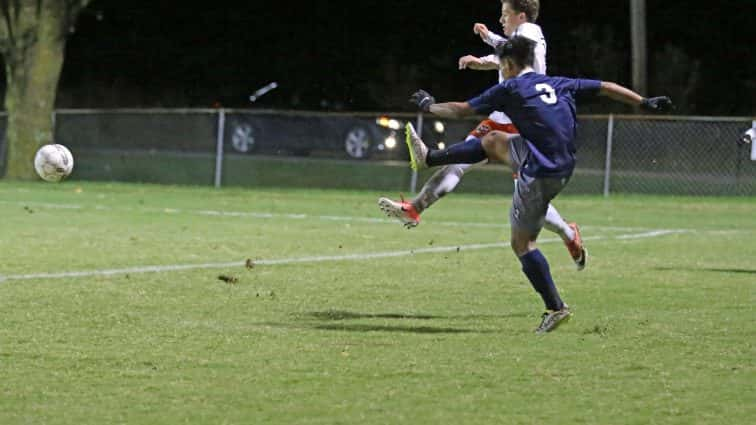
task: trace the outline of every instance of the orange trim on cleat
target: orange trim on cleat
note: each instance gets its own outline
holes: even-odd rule
[[[401,222],[406,228],[411,228],[417,226],[420,222],[420,214],[410,202],[405,202],[403,196],[401,201],[395,201],[388,198],[381,197],[378,202],[379,207],[387,216],[395,218]]]
[[[583,244],[579,228],[577,224],[573,222],[567,224],[574,232],[574,237],[572,241],[566,242],[564,243],[574,261],[578,271],[582,270],[585,268],[587,256],[587,252]]]

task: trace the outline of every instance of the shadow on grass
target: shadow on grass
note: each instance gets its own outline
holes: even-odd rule
[[[756,269],[729,268],[717,268],[695,267],[669,267],[662,266],[658,267],[654,267],[655,270],[662,271],[687,271],[694,272],[698,271],[709,272],[724,273],[747,274],[756,274]]]
[[[401,325],[394,326],[390,325],[350,324],[345,323],[331,324],[307,323],[296,324],[292,323],[277,323],[267,322],[258,324],[260,325],[279,328],[294,329],[308,329],[328,331],[357,332],[392,332],[405,333],[428,334],[489,334],[498,332],[493,330],[486,330],[466,329],[450,327],[417,326]]]
[[[331,320],[335,321],[355,319],[406,319],[421,320],[444,319],[459,319],[463,320],[478,319],[497,319],[517,317],[527,317],[532,315],[525,313],[516,313],[497,315],[447,315],[443,316],[439,315],[412,314],[398,313],[366,313],[337,310],[329,310],[325,311],[320,311],[303,313],[299,315],[319,320]]]
[[[299,325],[288,325],[289,327],[336,331],[359,332],[397,332],[427,334],[445,334],[480,333],[496,333],[492,330],[483,330],[448,327],[401,325],[369,324],[352,324],[344,322],[348,320],[373,319],[420,320],[464,320],[481,319],[486,320],[516,317],[528,317],[526,313],[520,313],[497,315],[436,315],[405,313],[367,313],[339,310],[327,310],[295,314],[294,316],[301,321]],[[266,324],[272,326],[288,326],[281,324]],[[322,323],[324,322],[338,322],[336,323]]]
[[[480,334],[489,333],[495,333],[491,330],[483,330],[465,329],[449,327],[415,326],[393,326],[379,325],[357,324],[323,324],[310,326],[314,329],[334,331],[359,332],[396,332],[407,333],[430,334],[459,334],[476,333]]]

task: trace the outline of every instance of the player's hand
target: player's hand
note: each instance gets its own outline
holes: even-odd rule
[[[645,98],[642,100],[640,105],[642,109],[651,112],[665,112],[673,109],[673,105],[671,99],[666,96],[661,96],[659,97]]]
[[[738,140],[738,145],[741,146],[748,144],[755,143],[756,141],[756,128],[752,128],[745,132],[744,132]]]
[[[473,27],[473,30],[474,34],[478,35],[482,38],[481,39],[485,41],[488,36],[489,32],[489,31],[486,25],[481,23],[475,23]]]
[[[470,65],[482,65],[482,61],[478,57],[471,55],[467,55],[460,58],[458,62],[458,66],[459,70],[461,70],[474,67]]]
[[[430,108],[435,102],[435,98],[426,91],[421,89],[411,95],[409,101],[417,106],[421,111],[425,112],[429,112]]]

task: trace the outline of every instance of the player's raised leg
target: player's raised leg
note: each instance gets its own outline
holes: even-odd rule
[[[410,201],[416,210],[421,213],[447,194],[453,191],[459,183],[467,170],[478,164],[449,164],[440,168],[424,185],[418,194]],[[465,142],[475,139],[480,139],[493,130],[506,131],[513,133],[517,132],[516,128],[510,124],[500,124],[490,119],[485,119],[478,124],[469,134],[465,140]],[[487,159],[481,162],[482,163],[487,162]]]
[[[483,158],[506,163],[514,170],[518,169],[525,159],[527,154],[525,143],[512,142],[512,140],[520,141],[521,136],[496,129],[482,132],[478,138],[474,132],[464,141],[442,150],[430,150],[417,135],[412,125],[407,123],[406,138],[411,157],[411,163],[416,169],[439,164],[446,164],[424,186],[419,194],[411,201],[394,201],[384,197],[379,200],[379,206],[388,216],[397,218],[406,228],[416,227],[420,221],[420,214],[429,206],[455,188],[472,160]],[[567,223],[550,203],[546,212],[544,227],[548,230],[558,234],[563,241],[578,270],[584,270],[587,259],[587,251],[583,244],[579,229],[576,223]],[[468,162],[464,164],[449,163],[457,160]]]

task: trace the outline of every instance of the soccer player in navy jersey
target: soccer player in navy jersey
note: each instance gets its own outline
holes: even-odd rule
[[[466,102],[437,103],[429,93],[419,90],[409,99],[422,110],[446,118],[455,118],[498,111],[506,113],[521,133],[515,136],[493,130],[481,139],[473,138],[441,150],[429,150],[415,132],[411,124],[407,124],[407,136],[413,167],[421,168],[460,163],[476,163],[486,158],[502,160],[520,173],[516,182],[510,211],[511,247],[521,263],[523,272],[544,301],[546,309],[536,333],[549,332],[571,317],[569,307],[563,302],[553,281],[547,260],[536,246],[537,237],[543,226],[549,202],[563,190],[572,175],[575,165],[576,110],[575,97],[579,95],[600,95],[650,111],[664,111],[671,108],[671,100],[667,97],[645,98],[631,90],[611,82],[538,75],[533,69],[533,42],[525,37],[515,37],[497,47],[502,69],[507,79]],[[501,146],[507,146],[507,151],[502,151]]]
[[[541,28],[536,22],[540,12],[540,0],[501,0],[501,15],[499,20],[504,37],[494,33],[481,23],[476,23],[472,30],[489,46],[494,47],[511,37],[520,36],[525,37],[535,42],[533,68],[536,73],[546,74],[546,58],[547,44]],[[390,217],[396,218],[408,229],[420,224],[420,215],[447,194],[453,191],[466,173],[474,164],[450,164],[438,169],[411,200],[394,200],[384,197],[379,198],[378,203],[380,209]],[[555,207],[550,204],[546,214],[544,228],[560,236],[578,270],[584,270],[587,260],[587,255],[577,223],[565,221]],[[518,134],[518,130],[504,112],[494,111],[471,131],[468,138],[483,138],[489,131],[499,131],[512,134]],[[501,84],[505,78],[501,71],[499,57],[495,53],[482,57],[467,55],[458,60],[459,69],[496,70]],[[498,149],[507,150],[506,141]]]

